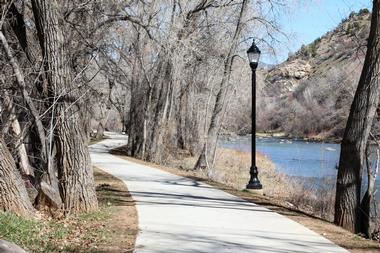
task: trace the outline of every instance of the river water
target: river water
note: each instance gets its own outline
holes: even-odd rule
[[[340,150],[340,145],[331,143],[312,142],[301,140],[290,140],[278,138],[260,137],[256,137],[256,149],[267,156],[271,160],[275,163],[277,170],[284,173],[289,176],[311,178],[324,178],[328,177],[332,178],[336,178],[337,172],[337,165],[339,160]],[[251,139],[250,135],[245,137],[227,138],[221,138],[219,145],[225,148],[249,152],[251,151]],[[377,188],[380,189],[380,180],[378,178],[376,184]]]

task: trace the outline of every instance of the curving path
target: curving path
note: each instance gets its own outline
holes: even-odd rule
[[[108,134],[110,138],[90,147],[92,161],[94,165],[124,181],[137,204],[137,209],[139,217],[139,232],[136,243],[136,253],[245,253],[253,252],[262,253],[307,253],[311,252],[322,253],[342,253],[347,251],[301,225],[268,209],[256,205],[200,182],[171,174],[157,169],[127,161],[114,156],[108,153],[109,149],[125,144],[127,140],[126,135]]]

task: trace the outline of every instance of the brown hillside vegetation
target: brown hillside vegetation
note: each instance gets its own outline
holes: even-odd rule
[[[260,84],[262,91],[261,96],[259,96],[258,125],[259,130],[281,130],[293,136],[307,136],[319,139],[342,137],[343,132],[351,103],[355,92],[362,67],[366,50],[366,42],[369,32],[369,23],[371,15],[366,8],[356,13],[352,13],[348,18],[343,20],[333,31],[327,33],[310,44],[303,47],[283,63],[267,71],[260,72],[264,79]]]

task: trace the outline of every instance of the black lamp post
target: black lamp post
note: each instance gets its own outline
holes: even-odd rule
[[[258,64],[261,52],[256,45],[254,39],[251,46],[248,50],[247,53],[251,68],[252,72],[252,129],[251,152],[251,161],[250,174],[250,178],[249,182],[246,187],[248,189],[262,189],[262,185],[258,178],[258,171],[256,165],[256,71]]]

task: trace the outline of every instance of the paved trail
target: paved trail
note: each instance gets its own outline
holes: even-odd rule
[[[127,161],[108,154],[108,150],[126,143],[126,136],[112,134],[111,138],[91,146],[91,157],[94,165],[124,181],[137,204],[140,231],[136,243],[136,253],[247,253],[251,252],[264,253],[307,253],[311,252],[322,253],[342,253],[347,251],[301,225],[270,210],[248,202],[200,182],[171,174],[157,169]]]

